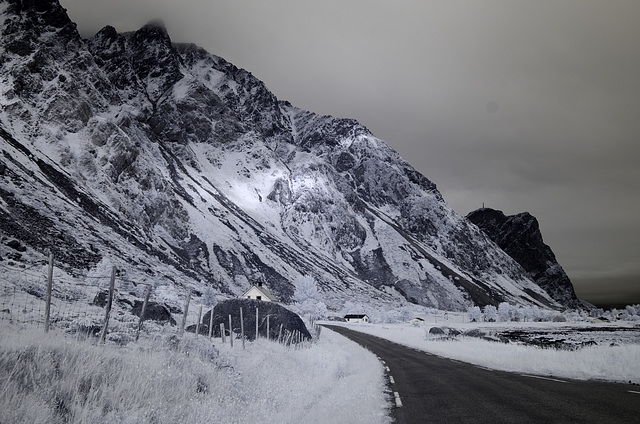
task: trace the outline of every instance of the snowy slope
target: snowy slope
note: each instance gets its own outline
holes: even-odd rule
[[[110,263],[128,269],[131,277],[143,282],[165,282],[202,292],[207,286],[224,295],[238,295],[260,280],[285,303],[293,297],[296,277],[313,276],[329,309],[340,309],[346,300],[390,304],[402,301],[457,311],[474,304],[496,304],[503,301],[556,308],[558,304],[526,275],[523,269],[477,228],[448,207],[434,184],[356,121],[317,115],[278,100],[255,76],[194,45],[174,44],[163,27],[152,23],[135,32],[120,34],[108,26],[89,40],[82,40],[57,0],[22,6],[15,0],[0,3],[3,36],[0,45],[0,139],[2,144],[0,206],[3,239],[19,239],[30,249],[21,260],[42,260],[50,248],[70,272],[81,276],[100,264]]]

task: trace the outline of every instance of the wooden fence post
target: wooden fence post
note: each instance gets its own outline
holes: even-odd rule
[[[255,330],[255,338],[256,342],[258,340],[259,322],[259,310],[257,306],[256,309],[256,313],[255,317],[256,321]]]
[[[138,341],[139,337],[139,336],[146,311],[147,306],[151,291],[151,285],[150,283],[147,287],[143,304],[139,319],[138,327],[136,332],[136,336],[135,340]]]
[[[230,338],[230,347],[233,348],[233,342],[234,336],[232,322],[232,317],[230,313],[229,318]]]
[[[243,312],[242,308],[240,308],[240,318],[241,328],[241,332],[242,348],[245,349],[245,342],[244,331]]]
[[[211,340],[213,332],[213,307],[210,312],[209,332],[209,340]]]
[[[182,337],[184,332],[185,327],[187,318],[191,294],[191,290],[189,290],[187,296],[186,302],[185,305],[183,318],[180,331],[180,337]]]
[[[221,339],[223,344],[227,342],[226,341],[224,323],[220,323],[220,325]]]
[[[52,252],[50,253],[49,262],[48,274],[47,287],[46,301],[45,310],[45,324],[44,322],[45,329],[45,333],[49,332],[50,318],[50,310],[51,302],[52,286],[53,262],[54,256]]]
[[[195,337],[197,338],[199,333],[200,324],[202,312],[202,305],[200,305],[199,310],[198,316],[198,320],[196,326],[196,333]]]
[[[104,343],[106,339],[106,335],[108,330],[108,326],[110,314],[112,306],[113,297],[115,284],[115,279],[116,267],[112,265],[112,271],[110,283],[108,299],[106,309],[105,316],[105,320],[101,337],[101,343]]]

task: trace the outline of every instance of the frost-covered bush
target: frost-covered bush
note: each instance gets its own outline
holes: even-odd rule
[[[496,307],[492,305],[485,305],[484,310],[485,320],[489,322],[496,322],[498,317],[498,311]]]
[[[636,321],[640,320],[640,304],[636,304],[638,305],[628,305],[626,306],[624,311],[621,311],[619,315],[618,314],[619,319],[622,319],[628,321]]]
[[[576,322],[581,320],[581,316],[579,311],[573,310],[566,310],[563,315],[567,321],[572,322]]]
[[[412,318],[411,311],[407,308],[401,308],[400,311],[400,315],[402,322],[407,322]]]
[[[468,312],[469,320],[472,322],[480,322],[482,319],[482,313],[480,307],[476,306],[473,306],[469,308],[467,312]]]
[[[497,313],[499,321],[503,322],[507,322],[511,320],[511,312],[513,308],[510,304],[506,302],[503,302],[498,305]]]
[[[524,321],[533,322],[542,321],[543,311],[538,307],[534,305],[527,305],[521,309],[522,316]]]
[[[207,286],[204,291],[202,298],[202,303],[207,306],[210,307],[214,306],[216,302],[216,298],[215,293],[211,287]]]
[[[619,316],[620,312],[618,309],[614,308],[613,309],[605,311],[602,317],[610,321],[615,321],[619,319]]]
[[[529,322],[533,322],[548,321],[552,319],[554,314],[552,311],[546,310],[534,305],[515,306],[505,302],[499,304],[497,309],[489,305],[485,309],[485,317],[487,321],[491,320],[487,314],[496,320],[503,322],[513,321],[518,322],[522,321]],[[575,321],[579,319],[579,313],[576,317]],[[488,307],[489,312],[486,311]]]
[[[523,313],[522,308],[513,306],[510,311],[510,320],[513,321],[519,322],[523,320]]]
[[[316,282],[314,278],[310,276],[303,276],[296,278],[293,282],[295,288],[295,292],[293,298],[294,303],[291,308],[303,317],[310,317],[317,320],[320,319],[326,319],[328,313],[326,305],[322,300],[319,292],[318,291]]]

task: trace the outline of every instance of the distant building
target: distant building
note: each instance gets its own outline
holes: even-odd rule
[[[277,298],[272,295],[260,282],[257,286],[255,285],[251,287],[248,291],[243,294],[240,298],[247,299],[252,299],[270,302],[278,302]]]
[[[356,323],[368,323],[369,321],[369,317],[365,314],[348,314],[344,316],[344,320],[347,322]]]

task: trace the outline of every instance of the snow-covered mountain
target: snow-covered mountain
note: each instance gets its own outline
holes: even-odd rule
[[[0,224],[3,261],[41,261],[53,250],[58,264],[77,277],[111,263],[132,280],[192,288],[200,292],[211,286],[218,294],[238,295],[260,280],[285,303],[295,294],[294,279],[312,275],[328,308],[339,308],[345,301],[386,304],[411,303],[451,310],[502,302],[557,308],[559,304],[532,280],[525,270],[474,225],[447,206],[435,185],[357,121],[313,114],[279,100],[252,74],[194,45],[172,43],[163,25],[153,22],[134,32],[118,34],[113,27],[106,27],[89,40],[83,40],[57,0],[43,1],[1,0],[0,5],[0,182]],[[6,244],[17,239],[27,250],[17,253]]]

